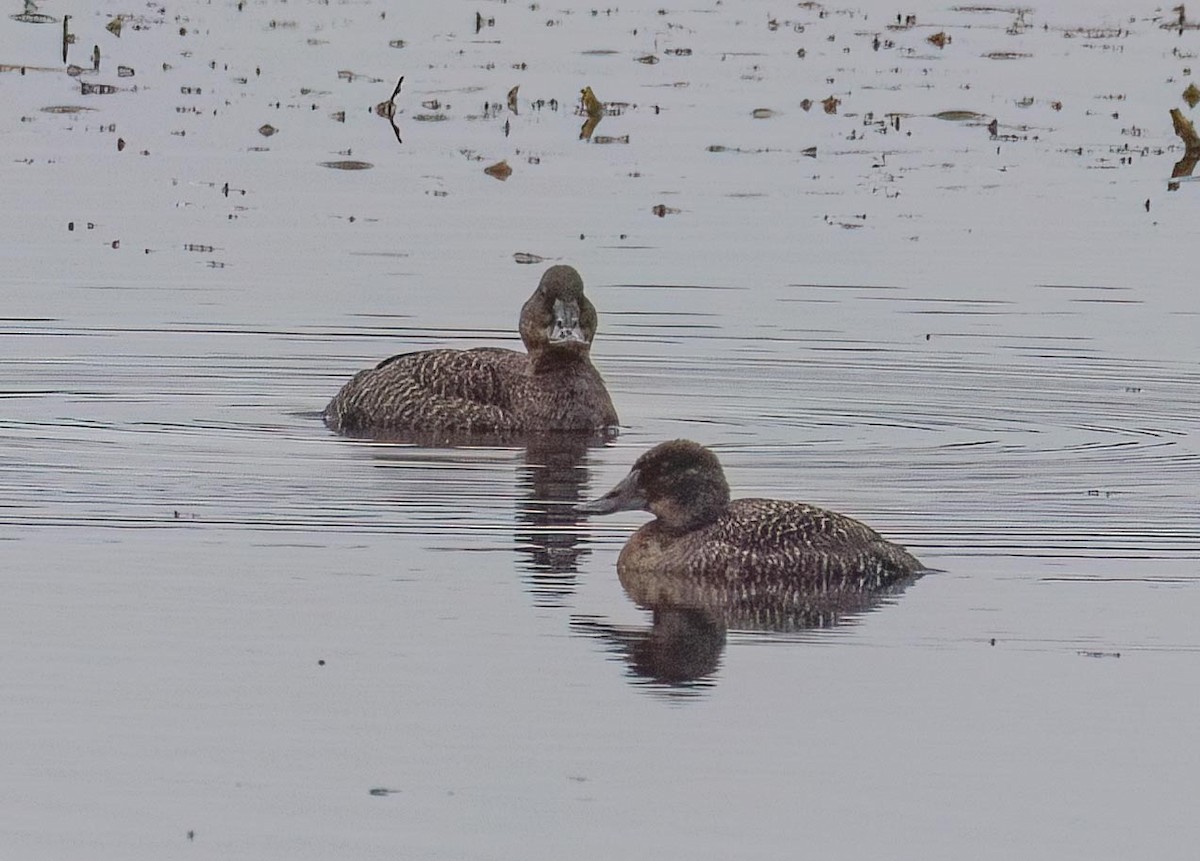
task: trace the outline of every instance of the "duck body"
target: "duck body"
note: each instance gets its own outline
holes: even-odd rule
[[[594,513],[643,508],[658,516],[632,534],[618,557],[618,575],[629,594],[644,606],[810,606],[817,597],[829,608],[857,606],[861,596],[904,587],[926,569],[912,554],[852,517],[803,503],[757,498],[730,500],[728,486],[716,456],[703,446],[682,439],[659,445],[640,457],[627,477],[608,494],[580,509]]]
[[[328,404],[323,414],[327,426],[340,433],[357,436],[373,436],[404,432],[446,431],[496,434],[544,431],[593,431],[618,425],[618,418],[602,378],[590,361],[590,347],[598,322],[595,309],[583,294],[582,280],[571,266],[555,266],[546,271],[537,289],[521,309],[520,331],[527,353],[497,348],[422,351],[397,355],[355,375]]]

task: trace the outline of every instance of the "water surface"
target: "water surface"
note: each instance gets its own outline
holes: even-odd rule
[[[3,844],[21,858],[371,858],[754,857],[1059,858],[1191,857],[1200,742],[1194,719],[1200,675],[1200,367],[1193,248],[1200,208],[1194,183],[1167,184],[1184,152],[1167,116],[1194,75],[1200,36],[1164,8],[1108,3],[1000,10],[923,3],[897,10],[746,3],[636,9],[554,9],[526,4],[304,4],[269,2],[135,9],[116,37],[104,26],[128,7],[41,5],[52,24],[0,17],[2,248],[0,252],[0,540],[5,552],[0,624]],[[798,498],[860,517],[940,569],[878,606],[819,630],[653,617],[621,591],[614,559],[642,514],[584,520],[570,506],[607,490],[648,446],[684,435],[717,450],[736,494]],[[594,354],[625,425],[615,442],[403,446],[337,439],[317,413],[352,372],[405,349],[516,344],[516,314],[547,264],[579,267],[602,319]],[[587,141],[576,103],[584,85],[611,105]],[[684,665],[654,663],[664,644],[683,643]],[[404,76],[391,121],[376,110]],[[62,64],[62,15],[77,38]],[[504,159],[513,173],[501,182],[483,169]]]

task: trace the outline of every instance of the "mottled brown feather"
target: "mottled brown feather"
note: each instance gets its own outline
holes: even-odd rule
[[[519,328],[528,353],[496,348],[424,351],[397,355],[355,375],[328,404],[323,415],[330,428],[343,434],[369,436],[408,431],[455,431],[471,433],[502,433],[532,431],[594,430],[617,425],[618,418],[601,376],[591,363],[589,346],[596,329],[596,312],[583,294],[582,280],[570,266],[556,266],[547,271],[538,288],[522,308]],[[577,308],[584,339],[565,343],[552,342],[555,302],[563,299]]]
[[[656,514],[656,519],[638,529],[625,545],[618,559],[618,575],[630,594],[645,605],[740,607],[749,613],[756,606],[772,608],[772,612],[849,609],[860,604],[859,595],[884,591],[906,584],[925,570],[912,554],[851,517],[803,503],[757,498],[730,500],[728,486],[717,458],[708,449],[688,440],[676,440],[658,445],[638,459],[627,478],[606,496],[582,508],[600,513],[630,508],[642,508]]]

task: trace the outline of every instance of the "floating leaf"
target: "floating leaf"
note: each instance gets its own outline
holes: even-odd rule
[[[581,91],[581,96],[584,113],[589,117],[599,119],[603,117],[605,112],[604,105],[595,95],[590,86],[585,86]]]
[[[265,124],[257,129],[258,133],[264,137],[268,137],[272,136],[278,132],[277,128],[269,124]]]
[[[1188,150],[1200,149],[1200,137],[1197,133],[1192,122],[1185,117],[1178,109],[1171,109],[1170,113],[1173,123],[1175,133],[1181,138]]]
[[[518,103],[517,98],[519,87],[519,85],[510,89],[507,96],[507,108],[514,114],[518,114]]]
[[[932,115],[933,118],[946,121],[967,121],[982,120],[985,116],[976,112],[965,110],[950,110],[940,112]]]
[[[512,169],[505,159],[488,167],[484,168],[484,172],[488,175],[501,181],[505,181],[513,173]]]
[[[1193,109],[1200,100],[1200,90],[1194,83],[1190,83],[1183,93],[1182,96],[1186,103]]]
[[[119,38],[123,27],[123,16],[118,15],[107,23],[106,29]]]
[[[951,37],[947,35],[944,31],[939,31],[939,32],[926,38],[928,42],[940,48],[944,48],[946,44],[952,42]]]
[[[834,96],[830,96],[822,101],[823,108],[826,114],[836,114],[841,101]]]

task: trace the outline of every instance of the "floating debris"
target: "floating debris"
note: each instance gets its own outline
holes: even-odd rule
[[[402,84],[405,77],[401,76],[398,81],[389,99],[377,104],[374,109],[377,115],[387,118],[393,117],[396,109],[395,98],[400,93]]]
[[[68,57],[68,50],[69,46],[75,43],[76,39],[75,34],[69,32],[69,25],[70,15],[64,15],[62,21],[63,25],[62,30],[62,62],[66,64]]]
[[[99,83],[94,84],[80,80],[81,92],[82,95],[106,95],[118,92],[118,88],[112,85]]]
[[[822,101],[822,105],[825,113],[831,115],[836,114],[841,101],[834,96],[830,96]]]
[[[118,15],[107,23],[106,29],[119,38],[121,36],[124,20],[124,16]]]
[[[673,207],[669,207],[663,204],[659,204],[651,208],[652,213],[658,217],[662,218],[669,214],[679,214],[681,210]]]
[[[752,111],[752,117],[756,119],[767,119],[773,117],[778,113],[774,110],[769,108],[757,108]]]
[[[630,141],[630,136],[627,134],[620,136],[596,136],[591,142],[595,144],[628,144]]]
[[[488,167],[484,168],[484,173],[501,181],[505,181],[513,173],[512,169],[505,159]]]
[[[648,65],[658,64],[659,58],[653,55],[645,55],[640,57],[634,58],[636,62]]]
[[[806,112],[810,111],[813,104],[813,100],[805,98],[800,103],[800,107]]]
[[[369,793],[371,796],[382,797],[401,792],[400,790],[381,787],[370,788]],[[323,665],[323,661],[319,662]]]
[[[449,118],[446,114],[439,112],[437,113],[423,113],[413,115],[412,120],[419,122],[440,122],[445,121]]]
[[[135,75],[135,70],[131,67],[120,65],[117,71],[119,77],[131,77]]]
[[[381,79],[347,70],[338,70],[337,74],[338,80],[345,80],[351,82],[355,81],[361,78],[371,83],[382,83],[384,79]]]
[[[508,110],[514,114],[518,114],[518,97],[519,84],[510,89],[507,95],[507,104]]]
[[[23,23],[41,24],[48,23],[57,23],[58,19],[51,15],[38,12],[36,3],[32,0],[25,0],[24,8],[23,12],[14,14],[10,16],[13,20]],[[64,20],[64,34],[66,25]]]
[[[1183,116],[1182,112],[1177,109],[1171,109],[1170,114],[1173,124],[1175,133],[1180,137],[1188,150],[1200,150],[1200,137],[1197,133],[1192,122]]]
[[[946,44],[950,43],[953,40],[943,31],[939,31],[939,32],[928,37],[927,41],[939,48],[944,48]]]
[[[257,129],[258,133],[265,137],[271,137],[279,131],[278,129],[270,124],[264,124]]]
[[[585,86],[581,91],[581,100],[583,112],[590,118],[595,118],[597,121],[605,115],[605,110],[604,103],[599,100],[595,95],[590,86]]]
[[[1006,51],[999,51],[983,54],[982,57],[986,59],[1001,60],[1011,60],[1028,58],[1032,57],[1032,54],[1026,53]]]
[[[1194,108],[1200,100],[1200,88],[1197,88],[1195,84],[1191,83],[1183,92],[1182,97],[1189,107]]]
[[[333,161],[318,162],[319,166],[340,170],[355,171],[371,169],[375,166],[372,163],[359,160],[339,160]]]
[[[675,56],[691,56],[693,52],[691,48],[668,48],[663,51],[664,54]]]
[[[538,264],[544,262],[547,258],[535,254],[524,252],[516,252],[513,256],[515,262],[519,264]]]
[[[985,115],[976,112],[965,110],[949,110],[941,112],[932,115],[932,118],[947,121],[981,121],[987,118]]]
[[[94,108],[74,105],[56,105],[41,108],[41,111],[53,114],[72,114],[85,111],[91,111],[95,110]]]

